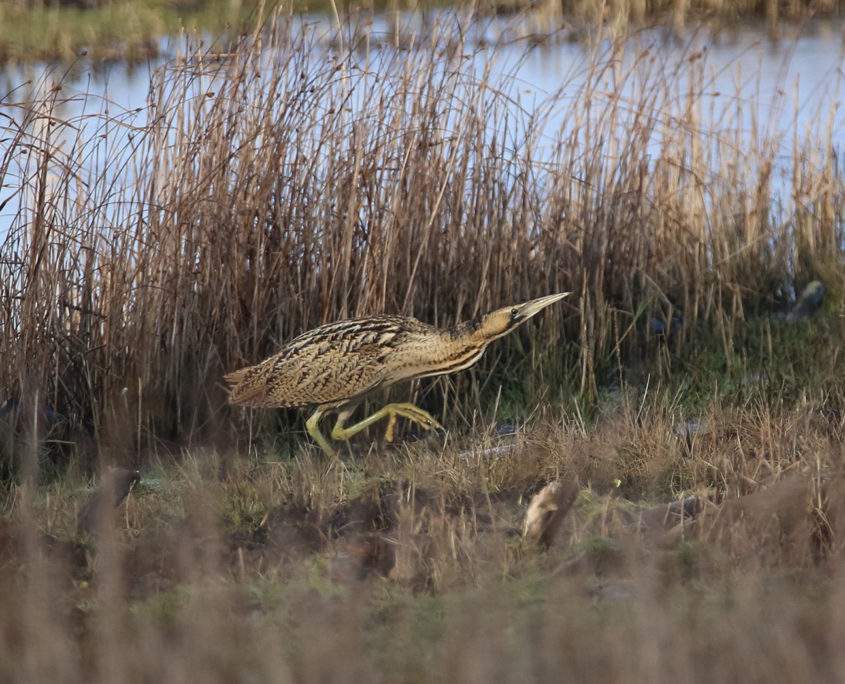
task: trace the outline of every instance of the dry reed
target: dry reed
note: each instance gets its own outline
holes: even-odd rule
[[[824,117],[790,137],[777,120],[746,122],[738,103],[718,110],[702,52],[691,52],[669,65],[655,45],[618,41],[597,44],[583,72],[532,109],[519,107],[514,71],[496,72],[449,21],[434,25],[405,50],[371,48],[367,27],[328,39],[318,31],[296,28],[295,20],[278,16],[269,31],[255,30],[224,54],[191,52],[167,62],[152,75],[146,109],[117,113],[112,103],[65,118],[69,97],[49,83],[22,101],[7,100],[0,173],[14,217],[0,248],[2,362],[0,380],[4,398],[16,398],[35,416],[47,405],[93,436],[99,450],[137,450],[158,438],[222,440],[230,420],[219,379],[225,370],[266,357],[283,341],[324,321],[377,312],[401,312],[444,326],[500,304],[572,289],[575,309],[554,311],[486,357],[479,376],[500,372],[484,389],[490,397],[530,359],[526,398],[596,397],[608,369],[640,353],[649,315],[685,317],[676,344],[693,346],[701,326],[717,331],[729,365],[747,313],[780,307],[792,284],[823,276],[834,299],[841,293],[842,185],[833,119]],[[480,406],[460,375],[427,400],[468,417]]]

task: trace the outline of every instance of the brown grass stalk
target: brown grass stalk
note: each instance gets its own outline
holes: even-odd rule
[[[555,401],[576,388],[587,399],[596,398],[606,371],[639,352],[649,315],[685,317],[678,345],[688,344],[700,324],[718,330],[729,362],[746,311],[777,307],[772,289],[824,275],[835,293],[843,234],[842,185],[831,117],[789,140],[774,118],[745,130],[739,104],[712,93],[705,55],[692,51],[671,65],[656,47],[617,40],[591,52],[583,70],[530,111],[519,106],[513,76],[475,68],[472,45],[443,22],[405,51],[369,49],[366,31],[346,51],[279,16],[268,31],[249,34],[224,54],[189,50],[154,72],[145,110],[118,112],[111,103],[64,118],[65,98],[59,86],[7,105],[0,173],[19,209],[0,248],[3,350],[0,378],[1,397],[45,404],[94,435],[101,448],[133,451],[160,438],[222,440],[231,416],[219,379],[224,371],[269,355],[283,341],[317,324],[348,316],[397,311],[445,326],[496,306],[562,290],[574,290],[573,308],[553,311],[487,356],[476,377],[519,368],[527,357],[540,369],[537,390],[556,385]],[[784,197],[770,180],[785,152],[793,159]],[[468,415],[466,375],[454,378],[458,411]]]

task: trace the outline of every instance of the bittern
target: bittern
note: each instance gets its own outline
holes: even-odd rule
[[[296,337],[274,355],[259,364],[237,370],[226,375],[225,379],[231,386],[229,403],[251,407],[288,408],[315,406],[316,410],[306,422],[308,433],[328,455],[335,453],[317,424],[326,412],[337,411],[337,419],[330,436],[336,441],[344,441],[381,419],[387,417],[386,440],[392,442],[397,417],[403,417],[426,429],[442,427],[429,413],[410,403],[390,403],[349,428],[344,425],[360,402],[373,391],[401,381],[451,373],[471,367],[479,360],[488,344],[510,332],[546,307],[568,295],[568,292],[550,295],[524,303],[499,309],[450,328],[440,329],[406,316],[380,315],[346,320],[319,326]]]

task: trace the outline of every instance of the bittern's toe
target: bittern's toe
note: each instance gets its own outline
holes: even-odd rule
[[[448,431],[445,427],[438,423],[432,426],[432,431],[441,437],[445,437],[448,433]]]
[[[394,436],[394,431],[397,420],[397,413],[391,413],[389,417],[388,423],[385,430],[385,439],[388,443],[393,442]]]
[[[393,441],[397,417],[401,416],[415,423],[425,430],[441,428],[440,424],[426,411],[417,407],[412,404],[404,403],[402,404],[393,404],[388,406],[384,409],[389,415],[388,424],[385,431],[385,439],[388,443]]]

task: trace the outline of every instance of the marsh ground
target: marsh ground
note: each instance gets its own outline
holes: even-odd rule
[[[559,681],[562,676],[587,681],[709,681],[720,679],[838,682],[842,674],[843,524],[843,421],[840,413],[811,401],[780,410],[755,402],[741,409],[712,402],[695,432],[680,430],[678,410],[660,391],[642,395],[621,391],[601,417],[590,423],[547,406],[512,438],[479,427],[459,437],[434,437],[387,447],[361,445],[335,461],[300,443],[288,449],[260,448],[255,455],[196,448],[149,459],[134,490],[120,507],[105,507],[97,524],[82,531],[76,518],[93,491],[91,481],[72,468],[47,486],[9,489],[1,537],[3,679],[9,681],[409,681]],[[572,485],[576,499],[546,546],[520,536],[528,502],[545,484],[556,479]],[[715,500],[680,532],[658,514],[660,504],[690,497]]]

